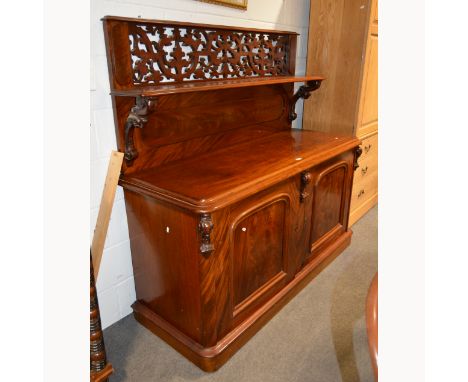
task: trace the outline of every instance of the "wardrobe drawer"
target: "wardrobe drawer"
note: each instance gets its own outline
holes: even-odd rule
[[[375,134],[370,136],[366,138],[362,139],[362,144],[361,146],[362,150],[362,154],[358,162],[360,166],[364,162],[369,160],[374,161],[377,163],[378,155],[378,135],[377,133]]]
[[[351,211],[354,211],[365,204],[370,198],[374,198],[378,191],[378,134],[373,135],[364,139],[361,146],[362,150],[362,154],[358,161],[359,166],[354,173],[353,188],[351,202]]]
[[[355,170],[354,177],[354,184],[363,182],[367,179],[375,176],[378,172],[378,160],[377,155],[373,156],[375,155],[359,160],[359,167]]]
[[[362,205],[365,204],[368,199],[373,197],[377,194],[378,190],[378,175],[377,171],[373,171],[372,173],[368,174],[357,181],[355,180],[353,184],[352,198],[351,203],[351,209],[352,211],[358,208]]]

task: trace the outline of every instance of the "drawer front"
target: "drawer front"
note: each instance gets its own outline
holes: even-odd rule
[[[377,171],[373,171],[373,172],[366,174],[367,175],[358,182],[354,182],[353,187],[351,206],[351,213],[365,203],[368,199],[373,197],[377,194],[378,190],[378,175]]]
[[[375,161],[376,165],[378,161],[378,134],[375,134],[363,139],[362,142],[361,149],[362,147],[362,154],[358,161],[360,167],[362,162],[369,161]]]
[[[364,139],[361,147],[363,151],[358,163],[359,163],[359,167],[356,171],[355,170],[351,203],[351,213],[363,205],[371,198],[375,197],[378,191],[378,133],[368,138]]]

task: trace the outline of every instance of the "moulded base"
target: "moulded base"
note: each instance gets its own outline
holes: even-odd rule
[[[212,372],[218,369],[255,334],[284,306],[330,263],[350,244],[352,231],[348,230],[329,246],[304,266],[302,270],[280,291],[249,317],[219,341],[215,346],[206,348],[201,345],[180,331],[139,301],[135,302],[132,306],[136,320],[154,333],[204,371]]]

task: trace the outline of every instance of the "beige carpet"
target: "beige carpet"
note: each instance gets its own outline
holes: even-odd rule
[[[365,302],[368,288],[377,268],[377,206],[353,226],[354,233],[351,246],[317,277],[219,370],[213,374],[203,372],[135,321],[132,314],[105,330],[104,334],[109,359],[115,370],[110,382],[125,381],[144,382],[148,381],[169,382],[193,381],[250,382],[320,382],[373,382],[373,378],[368,351],[365,321]]]

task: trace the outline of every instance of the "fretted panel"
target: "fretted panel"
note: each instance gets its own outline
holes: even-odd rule
[[[187,80],[213,79],[276,75],[288,74],[287,65],[284,59],[289,48],[287,36],[275,34],[209,30],[191,27],[174,27],[139,24],[130,24],[129,29],[129,37],[132,62],[134,84],[158,84],[162,82],[181,82]]]
[[[179,83],[187,81],[194,81],[294,75],[294,67],[296,43],[296,33],[264,30],[248,30],[241,28],[226,28],[219,26],[184,23],[105,17],[106,38],[109,52],[114,55],[112,70],[114,74],[113,89],[129,89],[142,86],[151,86],[170,83]]]

